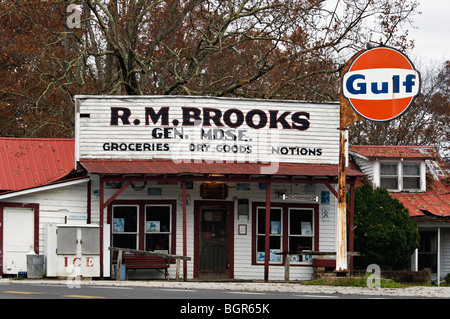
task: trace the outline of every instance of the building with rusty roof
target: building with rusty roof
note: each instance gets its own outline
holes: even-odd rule
[[[367,175],[368,182],[372,183],[374,187],[382,187],[387,189],[393,197],[397,199],[407,208],[412,219],[416,222],[421,239],[420,246],[412,257],[412,268],[416,270],[431,268],[434,278],[442,278],[450,272],[450,169],[433,147],[425,146],[389,146],[355,145],[349,147],[349,153],[354,163],[358,169]]]

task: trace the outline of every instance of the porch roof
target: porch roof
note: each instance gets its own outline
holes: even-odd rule
[[[154,160],[114,160],[84,159],[79,162],[88,172],[97,174],[108,175],[139,174],[155,174],[159,175],[176,174],[218,174],[222,175],[289,176],[322,177],[337,177],[338,173],[338,166],[329,164],[310,164],[288,163],[276,163],[270,170],[270,164],[252,163],[224,163],[216,162],[212,163],[204,162],[176,162],[172,160],[152,159]],[[349,177],[365,176],[362,172],[347,168],[345,173]]]

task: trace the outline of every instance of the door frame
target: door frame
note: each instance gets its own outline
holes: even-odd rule
[[[32,204],[10,202],[6,203],[4,202],[0,204],[0,276],[4,275],[3,274],[3,269],[4,261],[3,263],[4,255],[3,239],[4,231],[4,208],[22,208],[33,209],[34,213],[34,252],[39,255],[39,204],[31,203]]]
[[[200,221],[201,213],[204,208],[212,209],[217,208],[227,209],[228,212],[227,217],[227,222],[228,226],[227,230],[228,236],[228,249],[227,253],[228,257],[228,271],[229,279],[234,279],[234,201],[222,201],[200,200],[195,200],[194,203],[194,278],[199,278],[199,248],[200,242],[199,238],[200,234]]]

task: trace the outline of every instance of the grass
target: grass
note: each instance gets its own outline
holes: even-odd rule
[[[368,287],[368,282],[367,282],[369,275],[359,277],[324,277],[306,282],[301,284],[308,285],[317,285],[336,286],[359,287]],[[411,285],[395,282],[391,280],[380,279],[380,288],[401,288],[410,287]]]

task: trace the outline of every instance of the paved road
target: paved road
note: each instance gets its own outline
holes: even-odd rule
[[[259,291],[238,291],[232,290],[177,288],[141,287],[126,286],[90,285],[82,285],[77,288],[71,287],[67,284],[51,284],[16,282],[0,282],[0,299],[179,299],[183,300],[206,299],[225,299],[229,300],[242,299],[280,299],[282,300],[293,299],[364,299],[401,298],[397,296],[391,296],[387,297],[376,295],[371,296],[365,295],[339,294],[324,294],[281,292]]]
[[[88,284],[81,284],[79,288],[70,288],[66,281],[5,281],[0,280],[0,304],[6,307],[10,306],[22,314],[27,313],[34,316],[36,312],[69,315],[91,316],[98,314],[117,317],[137,315],[142,314],[144,309],[147,317],[164,310],[164,318],[171,318],[182,319],[187,317],[192,318],[282,318],[294,310],[298,314],[314,310],[325,316],[335,316],[338,309],[353,309],[363,301],[363,308],[371,313],[388,310],[390,314],[398,310],[402,310],[402,315],[409,309],[414,310],[412,303],[417,303],[420,299],[425,300],[423,296],[413,297],[413,301],[409,300],[409,304],[402,303],[405,297],[393,295],[375,295],[331,292],[298,292],[255,290],[244,290],[241,285],[239,290],[223,289],[217,289],[218,285],[208,285],[212,288],[201,285],[153,286],[151,282],[146,286],[127,284],[114,285],[111,283],[103,284],[92,282]],[[35,300],[39,303],[35,306],[28,302]],[[72,301],[83,302],[82,307]],[[85,304],[95,305],[92,307],[84,307]],[[375,302],[364,306],[364,302]],[[421,306],[431,307],[430,303]],[[390,302],[389,306],[381,302]],[[80,300],[90,300],[85,302]]]

